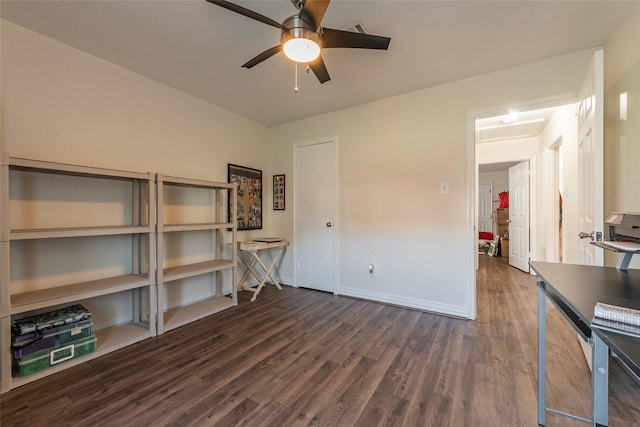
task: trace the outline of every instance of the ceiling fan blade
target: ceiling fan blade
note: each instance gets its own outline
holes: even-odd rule
[[[275,21],[258,13],[235,4],[229,2],[225,0],[206,0],[209,2],[227,9],[247,17],[280,29],[285,29],[282,24]]]
[[[301,11],[299,15],[300,18],[313,27],[315,32],[320,26],[321,21],[326,11],[329,4],[330,0],[306,0]]]
[[[251,68],[269,58],[277,53],[281,51],[282,48],[280,44],[267,50],[261,53],[246,63],[241,66],[247,68]]]
[[[322,40],[322,48],[355,48],[372,49],[387,50],[391,39],[387,37],[374,35],[357,33],[348,31],[337,30],[323,27]]]
[[[330,77],[325,64],[321,55],[317,59],[309,63],[308,64],[310,68],[316,76],[320,82],[322,84],[330,80]]]

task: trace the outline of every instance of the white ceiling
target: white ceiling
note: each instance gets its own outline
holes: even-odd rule
[[[515,111],[508,114],[479,119],[475,121],[475,140],[476,144],[502,141],[517,144],[520,138],[526,138],[539,136],[548,124],[550,119],[560,106],[544,108],[526,111]],[[479,167],[479,173],[494,172],[504,172],[520,162],[502,162],[501,163],[481,164]]]
[[[323,56],[332,80],[321,86],[313,74],[300,73],[299,93],[294,93],[294,65],[279,54],[251,69],[242,69],[241,65],[259,53],[279,43],[279,30],[201,0],[56,1],[2,0],[1,17],[268,126],[276,125],[432,86],[600,45],[635,1],[400,1],[332,0],[322,23],[324,27],[345,29],[358,20],[369,33],[392,37],[389,50],[327,49]],[[237,1],[237,3],[280,22],[297,11],[288,0]]]
[[[478,166],[479,173],[501,172],[505,172],[509,170],[509,168],[516,165],[521,162],[504,162],[500,163],[484,164]]]
[[[551,107],[527,111],[521,111],[499,116],[480,119],[476,120],[476,144],[483,143],[538,136],[544,129],[552,116],[558,107]]]

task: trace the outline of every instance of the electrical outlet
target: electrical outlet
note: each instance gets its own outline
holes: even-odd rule
[[[441,182],[440,185],[440,193],[441,195],[445,195],[449,193],[449,189],[448,182]]]

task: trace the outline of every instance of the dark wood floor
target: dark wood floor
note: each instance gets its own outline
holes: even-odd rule
[[[300,289],[267,287],[252,304],[247,293],[240,292],[240,307],[224,312],[4,394],[1,408],[2,426],[344,426],[536,426],[536,393],[537,303],[535,279],[506,265],[504,259],[481,256],[481,268],[478,274],[478,320],[468,321]],[[554,307],[548,310],[548,406],[589,417],[590,376],[575,334]],[[612,364],[610,426],[640,426],[640,389],[615,363]],[[549,415],[548,426],[581,426],[585,424]]]

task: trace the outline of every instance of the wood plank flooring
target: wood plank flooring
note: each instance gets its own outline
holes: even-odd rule
[[[252,304],[249,293],[240,292],[240,306],[3,394],[1,404],[1,426],[395,426],[536,426],[537,320],[537,291],[535,278],[508,266],[503,258],[482,257],[478,278],[478,320],[470,321],[285,286],[281,292],[269,285]],[[590,410],[590,375],[574,332],[553,306],[548,309],[548,406],[588,418]],[[640,426],[640,388],[617,364],[612,362],[610,426]],[[586,424],[550,415],[547,426],[582,426]]]

